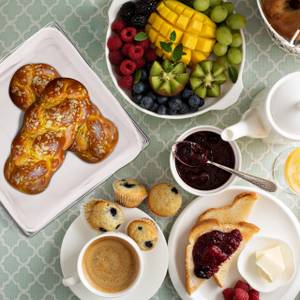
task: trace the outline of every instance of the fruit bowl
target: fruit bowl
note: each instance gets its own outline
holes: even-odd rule
[[[117,74],[111,63],[109,59],[109,49],[107,43],[112,33],[111,25],[115,20],[122,5],[129,0],[113,0],[110,7],[108,11],[108,15],[109,21],[106,39],[105,55],[108,69],[114,84],[116,88],[127,101],[137,109],[149,115],[160,118],[167,119],[183,119],[198,116],[212,110],[223,110],[234,104],[238,99],[243,89],[243,82],[242,78],[246,55],[245,38],[242,30],[241,30],[243,58],[238,68],[238,76],[236,82],[232,83],[229,78],[222,86],[222,91],[220,96],[215,98],[206,98],[203,106],[197,111],[184,114],[174,115],[168,115],[166,114],[162,115],[144,108],[135,103],[131,98],[131,93],[121,88],[120,87],[117,80]]]

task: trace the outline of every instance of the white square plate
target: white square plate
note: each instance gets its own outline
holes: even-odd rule
[[[56,24],[43,28],[26,41],[0,63],[0,143],[1,147],[0,164],[0,201],[23,231],[27,234],[32,234],[37,232],[83,195],[104,181],[116,171],[130,162],[139,154],[149,141],[134,124],[127,114],[99,78],[84,60],[76,49]],[[8,184],[4,177],[3,170],[6,159],[9,155],[12,141],[22,123],[23,114],[12,102],[8,93],[8,89],[11,78],[16,70],[27,63],[47,63],[55,67],[62,76],[76,79],[85,85],[89,92],[91,100],[97,105],[103,114],[117,125],[119,132],[119,141],[113,153],[104,161],[94,164],[89,164],[81,160],[71,152],[67,152],[66,158],[61,168],[55,173],[48,187],[43,193],[36,195],[27,195],[19,192]]]

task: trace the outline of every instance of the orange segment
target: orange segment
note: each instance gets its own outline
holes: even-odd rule
[[[300,147],[298,147],[290,153],[286,161],[285,166],[285,175],[287,182],[291,189],[295,191],[296,193],[300,194]]]

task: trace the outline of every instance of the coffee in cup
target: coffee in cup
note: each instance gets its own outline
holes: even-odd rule
[[[127,294],[138,285],[143,273],[143,259],[140,249],[132,239],[123,233],[119,232],[109,232],[93,238],[84,245],[79,254],[77,261],[77,272],[63,279],[64,286],[71,287],[81,282],[89,291],[98,296],[106,298],[120,297]]]
[[[139,269],[139,260],[135,251],[131,245],[126,241],[117,237],[104,237],[106,238],[98,239],[91,243],[84,253],[82,261],[82,267],[84,275],[88,282],[92,286],[97,290],[107,293],[117,293],[127,289],[133,284],[137,277]]]

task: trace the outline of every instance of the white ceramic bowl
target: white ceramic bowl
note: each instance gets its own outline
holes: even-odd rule
[[[120,8],[127,0],[113,0],[110,7],[108,11],[108,15],[109,21],[106,39],[105,51],[107,66],[112,79],[116,88],[127,101],[137,109],[149,115],[160,118],[167,119],[183,119],[198,116],[212,110],[223,110],[234,104],[238,100],[241,93],[243,89],[243,85],[242,74],[244,69],[246,54],[246,45],[244,36],[243,31],[241,31],[243,42],[243,59],[240,65],[239,70],[239,74],[237,82],[233,84],[229,79],[225,84],[222,85],[222,96],[218,98],[209,98],[205,100],[204,106],[200,108],[198,112],[181,115],[160,115],[154,112],[144,109],[138,105],[133,102],[130,98],[129,93],[120,88],[117,82],[117,78],[108,57],[109,53],[109,50],[107,46],[107,41],[110,36],[112,32],[111,27],[112,22],[115,20]]]
[[[294,255],[293,251],[289,245],[284,241],[280,239],[261,236],[257,236],[250,240],[246,246],[243,250],[238,259],[238,269],[241,275],[251,286],[251,287],[260,292],[268,293],[273,291],[285,285],[289,284],[294,277],[296,272]],[[280,274],[279,275],[278,279],[271,283],[264,281],[258,274],[255,262],[255,252],[260,250],[264,250],[275,246],[280,245],[283,255],[287,264],[285,271]]]
[[[201,190],[193,188],[184,182],[179,175],[176,168],[175,161],[172,151],[171,150],[170,157],[170,166],[171,172],[173,176],[176,181],[183,189],[192,194],[199,196],[209,195],[216,194],[221,192],[233,183],[236,178],[233,174],[223,185],[215,189],[211,190]],[[217,133],[221,135],[222,130],[216,127],[212,126],[198,126],[190,129],[185,132],[177,138],[176,142],[182,141],[189,136],[194,133],[201,131],[209,131]],[[239,148],[236,142],[229,142],[234,152],[235,158],[235,169],[238,170],[241,168],[242,160],[242,156]]]

